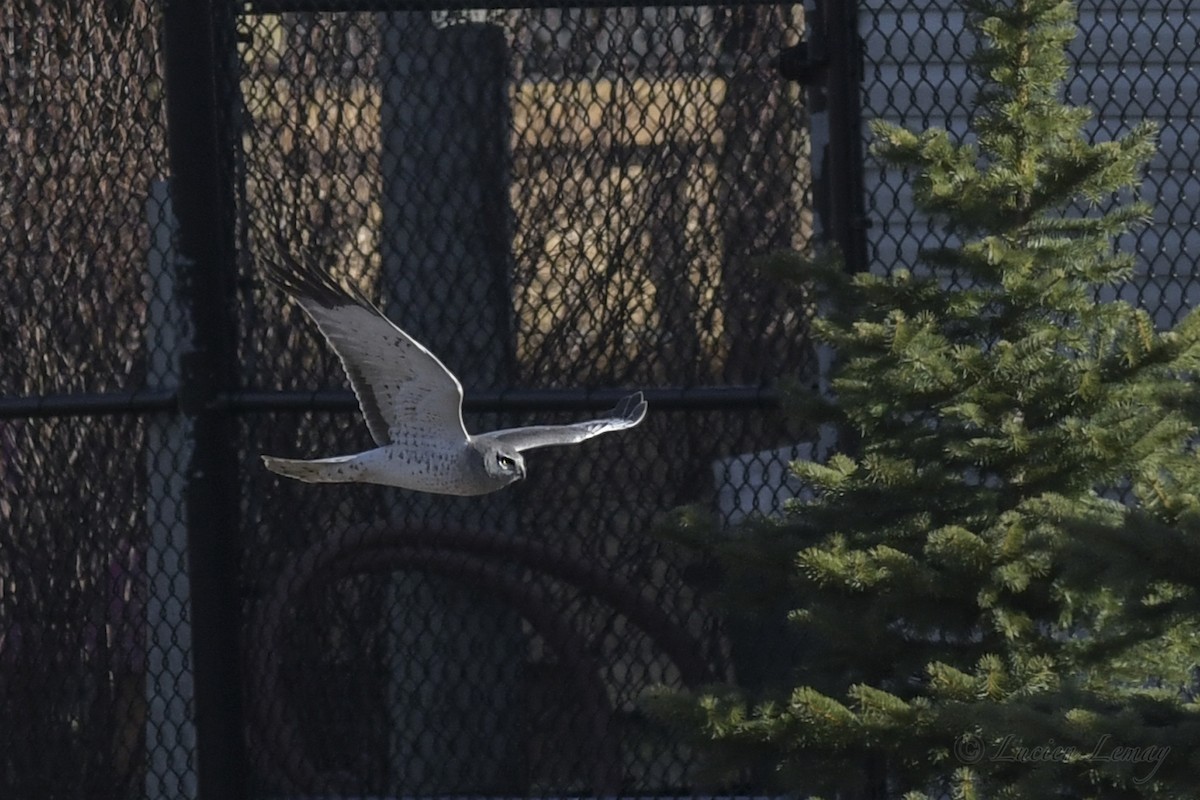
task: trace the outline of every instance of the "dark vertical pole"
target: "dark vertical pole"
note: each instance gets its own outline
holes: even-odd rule
[[[825,239],[837,245],[842,255],[845,270],[851,273],[865,272],[870,268],[866,244],[865,187],[863,162],[862,95],[863,46],[858,33],[858,0],[817,0],[820,11],[819,17],[821,48],[820,57],[826,66],[823,83],[826,106],[827,141],[822,176],[826,220]],[[864,757],[863,781],[868,788],[862,791],[847,790],[838,794],[846,800],[867,800],[886,790],[886,765],[869,755]],[[861,452],[859,436],[853,426],[822,427],[822,439],[829,442],[830,451],[854,454]],[[820,386],[827,396],[839,356],[832,346],[822,344],[816,349],[820,365]]]
[[[240,623],[237,532],[238,490],[233,421],[228,412],[214,410],[212,402],[220,392],[236,389],[236,332],[234,316],[234,195],[225,144],[234,138],[223,134],[222,96],[225,91],[226,55],[233,42],[230,10],[224,0],[170,0],[165,5],[164,27],[168,130],[172,202],[178,222],[177,252],[181,302],[193,328],[190,346],[185,343],[180,365],[180,411],[192,424],[193,456],[186,468],[183,517],[188,532],[199,800],[238,800],[247,796],[239,653]]]
[[[825,31],[829,67],[827,77],[829,104],[829,197],[832,228],[849,273],[869,269],[865,235],[866,219],[864,210],[863,139],[861,106],[862,72],[862,45],[858,32],[858,0],[823,0],[825,7]],[[862,772],[849,780],[838,796],[850,800],[876,800],[888,797],[887,760],[883,754],[871,751],[863,755]],[[842,452],[853,453],[860,451],[858,438],[852,428],[844,426],[838,433],[838,447]]]
[[[800,82],[808,88],[808,112],[812,139],[813,197],[818,239],[825,243],[836,245],[841,253],[848,271],[855,272],[868,269],[864,194],[863,141],[861,103],[863,50],[858,31],[858,0],[815,0],[815,4],[807,9],[808,33],[805,41],[780,52],[774,63],[783,78]]]
[[[844,257],[847,271],[856,272],[868,269],[865,234],[864,192],[861,103],[862,69],[862,46],[858,31],[858,0],[822,0],[823,43],[828,66],[826,71],[829,125],[827,198],[831,232]]]

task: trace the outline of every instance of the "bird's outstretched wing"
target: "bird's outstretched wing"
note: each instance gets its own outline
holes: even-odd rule
[[[504,443],[520,451],[550,446],[574,444],[604,433],[630,428],[639,424],[646,415],[647,405],[642,393],[638,392],[624,398],[605,416],[594,420],[572,424],[535,426],[502,430],[480,435],[475,439],[488,439]]]
[[[399,443],[434,436],[450,441],[468,439],[461,413],[463,394],[461,383],[431,352],[389,320],[359,292],[345,289],[327,273],[292,257],[281,246],[276,249],[283,264],[267,260],[265,274],[275,284],[294,297],[315,323],[338,355],[356,395],[370,433],[377,444]]]

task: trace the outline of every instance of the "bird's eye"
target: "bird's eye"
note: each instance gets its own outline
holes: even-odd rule
[[[507,470],[512,469],[515,465],[514,459],[502,454],[497,454],[497,462],[503,469]]]

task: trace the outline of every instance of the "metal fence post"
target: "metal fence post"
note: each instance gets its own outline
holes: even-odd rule
[[[229,412],[214,408],[215,397],[236,387],[236,332],[234,316],[234,196],[228,160],[225,156],[219,81],[225,70],[219,48],[233,43],[231,10],[222,0],[177,0],[164,5],[164,37],[167,118],[172,202],[178,223],[176,247],[179,296],[192,325],[192,342],[180,355],[179,410],[192,425],[192,459],[185,465],[184,516],[187,527],[194,670],[198,784],[200,800],[236,800],[248,796],[240,665],[241,610],[238,588],[239,555],[237,533],[239,495],[233,419]]]
[[[826,243],[838,246],[848,272],[859,272],[868,268],[865,230],[861,80],[862,76],[862,46],[858,31],[858,0],[818,0],[809,17],[810,24],[809,45],[802,51],[809,61],[791,66],[800,73],[792,76],[809,86],[813,160],[814,207],[817,213],[818,234]]]
[[[826,0],[825,31],[829,61],[828,79],[830,142],[829,152],[831,221],[848,270],[857,272],[868,269],[865,234],[861,100],[862,46],[858,33],[858,0]]]

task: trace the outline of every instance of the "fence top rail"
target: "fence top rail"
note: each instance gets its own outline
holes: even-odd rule
[[[99,393],[69,393],[28,396],[0,397],[0,419],[14,419],[149,413],[173,411],[177,406],[178,399],[175,390],[163,389],[159,390],[136,390]]]
[[[748,7],[774,5],[795,5],[799,3],[783,3],[766,0],[651,0],[571,0],[565,2],[558,0],[243,0],[238,5],[238,13],[244,15],[264,15],[301,12],[309,13],[324,12],[390,12],[532,10],[555,8],[563,9],[606,8],[685,8],[710,6],[731,7]]]
[[[0,397],[0,419],[37,418],[173,412],[178,409],[178,396],[174,390],[137,390],[102,393],[71,393],[13,397]],[[590,411],[607,408],[629,393],[622,389],[507,389],[469,393],[463,401],[466,412],[508,412],[531,411],[561,412]],[[780,401],[778,389],[770,387],[746,386],[702,386],[643,389],[649,405],[663,411],[757,409],[776,407]],[[357,411],[357,401],[350,390],[319,390],[248,390],[218,394],[212,406],[214,410],[253,413],[323,411]]]

